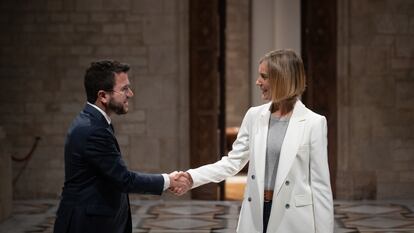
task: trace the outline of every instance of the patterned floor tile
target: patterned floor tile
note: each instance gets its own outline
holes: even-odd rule
[[[134,233],[235,233],[241,203],[237,201],[192,201],[132,200],[131,207]],[[414,233],[414,200],[406,201],[335,201],[335,233],[410,233]],[[12,216],[0,224],[0,233],[51,233],[53,228],[58,200],[35,200],[31,201],[15,201]]]
[[[224,209],[217,206],[213,206],[191,205],[178,205],[174,206],[170,205],[159,205],[161,206],[156,206],[154,210],[152,210],[152,213],[160,214],[173,215],[209,215],[213,214],[222,213]]]
[[[395,219],[390,217],[384,216],[377,217],[376,215],[376,217],[368,218],[355,221],[350,221],[345,225],[358,227],[362,229],[370,229],[381,228],[386,229],[405,228],[414,225],[414,221],[407,220],[401,219]]]
[[[413,211],[401,202],[370,201],[371,202],[343,202],[335,206],[336,219],[339,223],[337,225],[343,229],[352,229],[357,230],[357,232],[371,233],[378,232],[414,232],[414,218],[411,217]]]
[[[353,213],[360,214],[367,214],[371,215],[382,214],[386,214],[393,213],[401,211],[401,208],[396,206],[387,206],[367,205],[356,205],[358,206],[354,206],[346,208],[341,209],[339,212]]]

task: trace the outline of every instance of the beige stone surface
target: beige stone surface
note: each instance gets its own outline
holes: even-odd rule
[[[250,88],[252,84],[250,82],[250,31],[250,10],[249,1],[245,0],[227,0],[226,33],[226,56],[225,60],[226,64],[225,70],[226,74],[226,127],[239,127],[245,114],[250,105]]]
[[[25,156],[30,150],[34,138],[39,135],[42,139],[19,179],[13,191],[15,199],[51,197],[55,198],[59,196],[64,179],[63,156],[64,141],[67,130],[73,119],[85,105],[86,101],[83,84],[83,77],[86,69],[92,61],[108,58],[131,64],[130,79],[135,95],[130,104],[130,111],[127,115],[113,117],[116,132],[125,160],[131,168],[144,171],[157,172],[188,169],[188,136],[189,132],[188,127],[188,0],[139,0],[135,1],[125,0],[48,1],[47,4],[37,3],[18,4],[11,0],[4,0],[0,5],[0,25],[2,29],[0,37],[0,84],[6,89],[0,93],[0,121],[4,126],[2,130],[8,137],[10,144],[10,152],[19,156]],[[13,162],[10,166],[14,176],[23,168],[22,164]]]
[[[413,136],[414,126],[412,122],[414,114],[413,81],[413,62],[414,58],[413,45],[414,36],[408,28],[413,17],[414,7],[414,2],[409,0],[393,1],[380,0],[373,1],[339,0],[338,5],[338,94],[338,145],[337,198],[342,199],[397,199],[412,198],[414,194],[414,182],[412,178],[414,169]]]

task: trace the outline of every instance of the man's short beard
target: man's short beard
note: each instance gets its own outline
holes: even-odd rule
[[[117,115],[126,114],[127,112],[124,108],[122,104],[118,103],[116,103],[111,99],[108,104],[108,109],[113,112],[115,112]]]

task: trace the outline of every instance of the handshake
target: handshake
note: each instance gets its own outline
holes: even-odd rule
[[[178,196],[185,194],[188,190],[190,190],[193,185],[193,181],[191,175],[187,172],[179,171],[175,171],[169,174],[170,181],[170,185],[169,190],[173,193]]]

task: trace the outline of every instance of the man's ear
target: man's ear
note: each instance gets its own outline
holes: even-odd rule
[[[104,105],[106,105],[109,101],[109,94],[106,92],[102,90],[101,90],[97,93],[98,96],[97,100]]]

